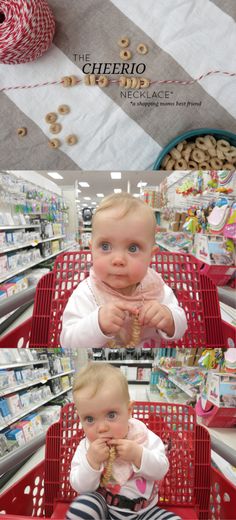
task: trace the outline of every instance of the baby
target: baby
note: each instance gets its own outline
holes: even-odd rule
[[[145,203],[127,193],[112,194],[105,198],[97,209],[93,217],[91,246],[93,265],[90,271],[90,276],[79,284],[70,297],[63,314],[62,329],[60,340],[62,347],[77,348],[113,346],[140,347],[151,338],[153,347],[159,346],[161,338],[166,339],[176,340],[182,337],[187,327],[185,312],[180,306],[171,288],[166,285],[159,274],[148,266],[155,251],[155,235],[156,223],[153,210]]]
[[[131,417],[132,407],[130,400],[127,381],[120,369],[106,363],[99,364],[91,362],[74,378],[73,395],[75,404],[85,435],[76,450],[71,463],[70,480],[71,485],[80,495],[72,502],[66,516],[67,520],[74,520],[83,518],[87,520],[122,519],[163,519],[181,520],[174,514],[161,509],[157,506],[158,494],[158,482],[163,479],[170,467],[165,452],[165,448],[160,438],[146,427],[144,423]]]

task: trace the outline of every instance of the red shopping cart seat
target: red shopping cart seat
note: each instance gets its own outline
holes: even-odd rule
[[[178,513],[181,518],[192,520],[196,518],[209,519],[210,473],[210,447],[209,434],[205,428],[196,424],[195,413],[193,409],[187,405],[177,404],[136,402],[133,411],[133,416],[141,420],[153,431],[160,436],[169,449],[170,470],[160,485],[158,505],[163,508]],[[83,435],[81,425],[73,404],[69,403],[62,409],[60,421],[49,428],[46,443],[45,478],[45,509],[47,517],[63,518],[70,502],[78,495],[71,487],[69,481],[69,476],[71,460],[78,444]]]

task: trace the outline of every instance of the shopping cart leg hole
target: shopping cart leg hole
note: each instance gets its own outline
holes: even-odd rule
[[[231,499],[228,493],[224,493],[223,498],[224,502],[230,502],[231,500]]]
[[[30,486],[26,486],[26,488],[24,490],[24,494],[25,494],[29,495],[31,491],[31,490]]]
[[[17,346],[18,348],[22,348],[24,344],[24,339],[22,336],[18,341]]]

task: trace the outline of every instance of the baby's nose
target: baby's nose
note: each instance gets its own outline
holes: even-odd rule
[[[107,421],[101,421],[98,426],[98,432],[100,433],[107,432],[109,428],[108,425]]]
[[[115,253],[112,260],[113,264],[114,265],[124,265],[125,263],[125,259],[124,254],[120,253],[116,253],[116,255]]]

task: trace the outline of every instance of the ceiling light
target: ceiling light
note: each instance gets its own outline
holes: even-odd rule
[[[114,188],[114,193],[118,193],[122,192],[122,189],[118,188],[116,188],[115,190]]]
[[[111,172],[110,174],[112,179],[121,179],[121,172]]]
[[[134,192],[133,197],[138,198],[140,197],[140,194],[139,193],[135,193]]]
[[[87,196],[83,197],[84,200],[91,200],[91,197]]]
[[[88,205],[84,203],[81,205],[84,207],[88,207]]]
[[[63,176],[62,176],[56,172],[48,172],[48,175],[54,179],[60,180],[58,179],[63,179]]]
[[[104,194],[102,193],[97,193],[96,196],[99,197],[104,197]]]
[[[138,188],[143,187],[147,185],[147,182],[142,182],[140,181],[137,185]]]
[[[92,205],[97,205],[97,203],[96,202],[92,202]]]
[[[76,188],[77,193],[81,193],[81,190],[77,188],[77,190]]]
[[[79,185],[82,187],[90,187],[90,185],[86,182],[79,182]]]

